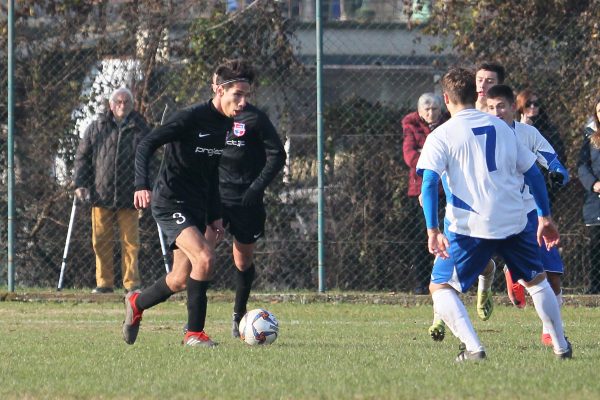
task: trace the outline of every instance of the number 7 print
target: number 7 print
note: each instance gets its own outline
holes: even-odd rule
[[[471,128],[473,132],[476,136],[481,135],[485,135],[485,147],[486,161],[487,167],[489,172],[496,171],[497,169],[495,161],[496,134],[495,126],[484,126],[482,127]]]

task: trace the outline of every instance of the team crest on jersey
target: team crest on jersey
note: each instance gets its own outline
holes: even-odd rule
[[[245,128],[245,124],[243,123],[234,122],[233,132],[236,137],[240,137],[244,135],[246,132]]]

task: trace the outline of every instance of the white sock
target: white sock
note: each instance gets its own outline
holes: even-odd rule
[[[462,302],[454,289],[444,288],[435,291],[432,295],[435,313],[440,316],[456,337],[465,344],[468,351],[475,352],[484,350],[484,349],[473,327],[463,303]]]
[[[562,306],[563,304],[562,289],[558,295],[556,295],[556,296],[559,307],[559,310]],[[548,328],[544,323],[543,325],[543,334],[549,334],[549,332]],[[564,327],[563,328],[564,330]]]
[[[526,288],[532,298],[536,311],[541,320],[551,337],[555,353],[564,353],[567,349],[567,343],[565,339],[560,310],[556,296],[545,278],[543,281],[530,287]]]
[[[436,311],[434,306],[433,313],[433,318],[432,325],[437,323],[439,321],[443,319],[441,317]]]
[[[492,267],[489,272],[484,270],[484,274],[479,275],[478,280],[478,292],[483,292],[489,290],[494,282],[494,278],[496,269],[496,265],[494,261],[491,259],[488,265],[491,264]],[[486,270],[489,268],[486,266]]]

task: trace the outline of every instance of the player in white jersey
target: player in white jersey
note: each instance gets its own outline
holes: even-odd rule
[[[529,149],[536,155],[538,164],[549,170],[557,184],[564,185],[569,181],[569,174],[567,170],[561,163],[554,149],[535,127],[514,120],[516,109],[514,93],[510,87],[505,85],[496,85],[488,90],[486,100],[489,113],[498,117],[503,120],[514,129],[516,137]],[[557,247],[548,250],[542,245],[540,251],[541,260],[549,282],[557,298],[558,304],[562,305],[561,277],[564,271],[564,266]],[[515,305],[521,308],[525,306],[523,287],[518,282],[514,283],[509,270],[505,265],[505,272],[509,296]],[[537,228],[537,217],[535,201],[527,185],[523,193],[525,209],[528,214],[528,225],[533,229]],[[545,326],[542,333],[542,344],[552,346],[551,338]],[[491,285],[491,282],[485,282],[485,278],[480,278],[479,283]]]
[[[505,68],[497,62],[485,61],[478,64],[476,68],[475,79],[477,98],[475,105],[476,109],[486,112],[487,110],[486,96],[488,91],[492,86],[503,83],[506,76]],[[491,288],[491,285],[479,285],[479,289],[477,295],[477,313],[480,319],[485,320],[489,319],[493,310],[493,304]],[[445,324],[438,316],[434,314],[433,322],[429,329],[429,333],[434,341],[440,341],[444,339],[445,335]],[[493,283],[496,267],[494,260],[490,260],[480,278],[484,282],[488,281]]]
[[[514,277],[521,279],[532,297],[537,312],[543,323],[548,325],[557,357],[570,358],[572,354],[571,346],[564,337],[560,312],[555,295],[548,283],[540,261],[538,244],[543,240],[549,249],[559,243],[559,234],[550,216],[547,194],[542,175],[535,165],[536,156],[517,140],[511,128],[499,119],[474,109],[476,95],[474,73],[462,68],[453,68],[441,80],[445,102],[452,118],[432,132],[426,141],[416,168],[423,175],[422,198],[427,228],[429,252],[436,256],[432,272],[430,287],[435,311],[464,346],[455,361],[480,360],[486,357],[485,350],[471,323],[467,312],[457,293],[466,291],[471,287],[495,252],[501,255],[507,262]],[[539,210],[537,233],[526,229],[527,221],[522,194],[524,177],[528,180]],[[440,177],[444,172],[447,176],[446,234],[440,232],[437,217],[438,184]]]

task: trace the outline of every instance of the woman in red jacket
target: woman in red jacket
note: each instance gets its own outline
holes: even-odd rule
[[[442,101],[440,97],[432,93],[423,93],[418,100],[417,111],[408,114],[402,119],[403,137],[403,154],[405,162],[409,168],[408,193],[410,210],[409,215],[415,220],[407,226],[413,226],[415,231],[409,232],[411,236],[420,238],[426,242],[426,236],[418,229],[422,224],[422,213],[418,198],[421,191],[422,178],[416,174],[416,165],[427,136],[438,126],[448,119],[448,115],[442,108]],[[429,275],[431,260],[425,246],[415,245],[410,245],[411,267],[414,274],[415,286],[414,290],[415,294],[428,294]]]

